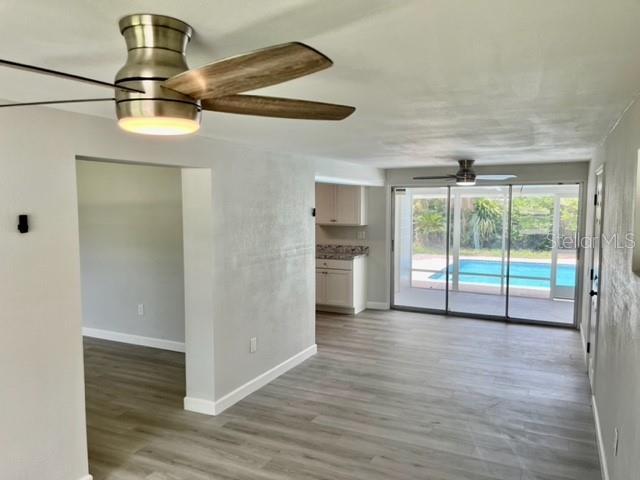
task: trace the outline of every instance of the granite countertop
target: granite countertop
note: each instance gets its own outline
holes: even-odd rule
[[[367,256],[369,252],[369,246],[353,245],[320,245],[319,243],[316,247],[316,259],[347,260],[352,260],[357,257]]]
[[[316,259],[321,259],[325,260],[329,259],[334,260],[352,260],[357,257],[365,256],[368,254],[331,254],[325,253],[327,254],[318,254],[316,255]]]

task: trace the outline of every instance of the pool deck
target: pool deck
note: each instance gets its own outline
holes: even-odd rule
[[[434,271],[442,271],[446,266],[445,258],[439,255],[423,254],[415,254],[412,259],[413,269],[410,282],[408,272],[403,277],[395,294],[394,304],[398,306],[407,306],[415,308],[437,309],[444,310],[445,304],[444,281],[430,279]],[[574,323],[574,302],[570,300],[562,300],[550,298],[550,289],[525,287],[510,286],[509,317],[571,325]],[[461,283],[458,290],[450,290],[449,295],[449,310],[454,312],[504,316],[506,299],[504,286],[467,283]],[[500,261],[500,257],[476,256],[461,256],[459,260]],[[567,265],[575,265],[575,258],[571,254],[558,257],[558,264]],[[536,263],[551,263],[542,259],[532,259],[513,257],[511,262]],[[415,271],[415,269],[432,271],[428,272]]]
[[[521,319],[570,325],[574,324],[574,302],[565,300],[554,300],[547,298],[531,298],[513,295],[509,298],[509,317],[516,319]],[[449,292],[449,309],[453,312],[505,316],[506,295],[456,291],[458,292]],[[395,306],[405,306],[414,308],[435,309],[445,310],[445,293],[443,289],[416,288],[404,287],[395,293],[394,302]]]

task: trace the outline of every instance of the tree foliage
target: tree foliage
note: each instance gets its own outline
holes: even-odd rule
[[[425,246],[428,245],[432,247],[443,248],[446,240],[445,232],[446,228],[446,201],[443,199],[421,199],[414,201],[413,210],[414,242]]]
[[[502,227],[503,207],[501,201],[484,198],[479,198],[474,200],[471,212],[469,216],[469,224],[471,228],[471,237],[474,249],[479,249],[485,247],[489,248],[502,239]]]
[[[552,245],[552,240],[555,200],[553,194],[539,196],[514,196],[512,200],[511,213],[511,245],[513,250],[540,252],[549,251]],[[468,249],[501,249],[503,242],[503,223],[505,202],[501,199],[479,197],[462,199],[461,228],[460,247]],[[446,240],[446,199],[418,199],[413,202],[414,245],[422,251],[442,251]],[[560,248],[574,248],[577,231],[578,207],[578,198],[560,198],[560,214],[559,233],[563,240],[559,244]]]

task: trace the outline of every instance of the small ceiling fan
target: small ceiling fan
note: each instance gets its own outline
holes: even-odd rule
[[[110,88],[115,91],[115,97],[62,100],[48,100],[0,105],[0,107],[12,107],[105,101],[115,101],[118,125],[125,130],[136,133],[156,135],[176,135],[192,133],[199,130],[202,110],[280,118],[320,120],[341,120],[354,113],[355,107],[294,99],[240,94],[245,92],[281,83],[328,68],[333,64],[330,59],[318,51],[300,42],[294,42],[273,46],[220,60],[195,69],[189,69],[186,62],[186,47],[193,34],[193,28],[181,20],[161,15],[149,14],[134,14],[123,17],[118,24],[128,49],[127,61],[116,75],[114,84],[54,70],[0,59],[0,65]]]
[[[516,178],[516,175],[509,174],[497,175],[476,175],[472,167],[475,160],[467,159],[458,160],[459,166],[459,170],[454,174],[439,176],[421,176],[413,177],[414,180],[431,180],[440,179],[455,180],[456,185],[461,186],[470,186],[475,185],[477,180],[496,181],[501,181]]]

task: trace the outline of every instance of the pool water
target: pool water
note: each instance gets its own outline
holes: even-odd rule
[[[511,262],[509,272],[511,286],[550,289],[551,263],[517,262]],[[501,261],[462,259],[460,263],[460,269],[459,282],[489,285],[500,285],[501,281],[502,265]],[[576,265],[558,264],[556,286],[575,288]],[[430,280],[445,280],[445,268],[439,272],[432,274]],[[503,271],[506,277],[506,263]],[[451,282],[452,274],[450,270],[449,278]],[[454,269],[452,264],[449,269]]]

